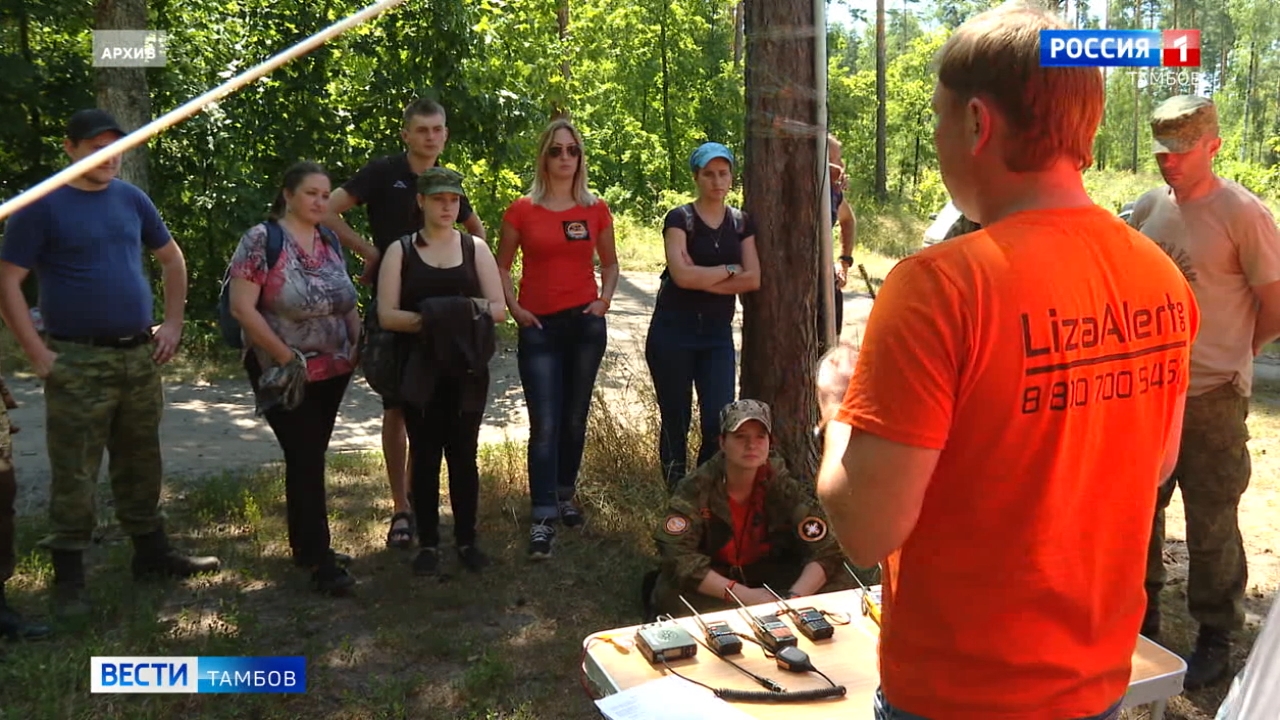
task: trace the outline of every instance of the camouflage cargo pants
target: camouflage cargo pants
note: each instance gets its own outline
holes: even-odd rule
[[[6,409],[0,403],[0,587],[13,575],[16,560],[15,543],[15,520],[16,480],[12,456],[12,447],[9,416]]]
[[[90,545],[96,521],[95,490],[105,448],[109,454],[109,477],[117,517],[123,530],[130,535],[144,534],[162,528],[163,519],[159,509],[162,475],[162,458],[159,437],[163,400],[160,372],[151,355],[154,349],[150,343],[128,349],[97,347],[50,339],[49,346],[58,356],[45,383],[47,441],[51,468],[50,516],[51,532],[39,544],[47,549],[84,550]]]
[[[1165,585],[1166,575],[1163,559],[1165,536],[1165,511],[1177,486],[1181,488],[1185,510],[1189,568],[1187,588],[1189,613],[1201,625],[1234,631],[1243,627],[1244,615],[1241,603],[1247,583],[1246,557],[1238,524],[1238,504],[1251,478],[1251,460],[1247,447],[1249,398],[1238,395],[1230,383],[1187,400],[1180,454],[1171,481],[1160,488],[1149,550],[1146,580],[1147,591],[1152,598]]]

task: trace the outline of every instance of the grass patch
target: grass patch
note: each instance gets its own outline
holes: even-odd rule
[[[923,213],[904,205],[888,205],[880,208],[872,207],[858,208],[855,212],[857,220],[857,245],[860,250],[867,250],[887,258],[900,259],[922,248],[924,232],[930,223],[928,213]],[[839,232],[837,228],[833,236],[836,243],[835,256],[839,255]],[[861,262],[866,262],[858,252],[854,257]],[[868,272],[883,278],[867,265]],[[928,212],[937,212],[938,207]]]
[[[543,720],[599,717],[578,686],[580,639],[597,630],[639,622],[639,577],[652,565],[652,533],[666,497],[656,458],[656,417],[616,417],[598,396],[590,420],[590,443],[585,454],[580,493],[589,521],[581,531],[562,530],[551,564],[531,564],[526,558],[528,503],[524,444],[508,443],[483,447],[481,543],[496,563],[481,576],[462,572],[453,553],[447,502],[443,502],[443,555],[450,577],[442,581],[415,579],[408,568],[413,553],[388,550],[383,545],[390,512],[380,454],[334,454],[329,465],[328,498],[334,548],[354,556],[353,572],[361,582],[353,599],[330,599],[311,593],[305,573],[292,565],[286,538],[282,468],[272,465],[254,473],[216,477],[174,487],[165,502],[176,545],[221,556],[225,570],[217,576],[165,586],[137,586],[126,576],[132,549],[106,512],[87,562],[94,613],[81,625],[59,625],[57,638],[47,642],[1,647],[2,718],[78,718],[143,720],[165,718],[450,718]],[[291,655],[308,657],[308,692],[297,696],[112,696],[89,694],[89,662],[92,655]],[[33,549],[44,525],[43,518],[20,518],[19,547],[28,551],[8,589],[15,606],[41,616],[51,572],[46,553]],[[611,369],[601,375],[603,383],[628,384],[630,377]]]
[[[666,265],[664,242],[661,230],[661,223],[652,223],[639,220],[628,215],[617,215],[615,219],[615,240],[619,263],[624,272],[660,272]]]

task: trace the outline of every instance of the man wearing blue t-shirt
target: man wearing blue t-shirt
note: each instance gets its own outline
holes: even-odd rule
[[[54,607],[59,616],[85,613],[83,552],[90,545],[95,524],[95,490],[104,448],[109,452],[109,474],[117,518],[134,543],[133,577],[185,577],[219,569],[218,558],[184,556],[169,546],[159,505],[162,477],[159,427],[163,406],[160,367],[174,356],[181,337],[187,280],[184,257],[148,196],[137,187],[118,179],[119,154],[14,214],[7,222],[0,257],[0,313],[45,385],[47,435],[51,470],[50,534],[39,543],[52,551],[54,571]],[[125,134],[109,114],[92,108],[75,113],[69,120],[64,148],[73,163],[113,143]],[[150,250],[163,268],[164,322],[153,333],[153,295],[143,268],[142,248]],[[32,271],[37,276],[44,335],[36,330],[21,285]]]

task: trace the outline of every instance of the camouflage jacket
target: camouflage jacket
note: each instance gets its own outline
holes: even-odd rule
[[[670,499],[668,511],[655,533],[663,575],[669,578],[683,591],[694,591],[710,569],[733,579],[743,579],[714,559],[717,552],[733,539],[733,521],[724,481],[724,455],[719,452],[678,483]],[[817,560],[831,579],[840,569],[841,553],[817,500],[811,490],[791,475],[781,457],[772,452],[769,461],[771,476],[762,482],[766,483],[764,505],[770,549],[766,562],[795,562],[798,568]]]

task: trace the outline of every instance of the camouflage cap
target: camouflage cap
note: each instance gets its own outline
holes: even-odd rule
[[[767,432],[772,433],[771,411],[769,405],[759,400],[747,399],[733,402],[728,404],[721,410],[720,417],[721,433],[725,434],[735,431],[745,423],[751,420],[759,421],[764,425]]]
[[[445,167],[435,166],[424,170],[417,178],[417,192],[422,195],[430,195],[442,193],[464,194],[461,184],[464,177],[459,173]]]
[[[1190,151],[1201,138],[1208,136],[1216,136],[1219,130],[1218,117],[1215,104],[1207,98],[1189,95],[1179,95],[1167,99],[1153,110],[1151,118],[1153,137],[1154,153],[1184,153]]]

